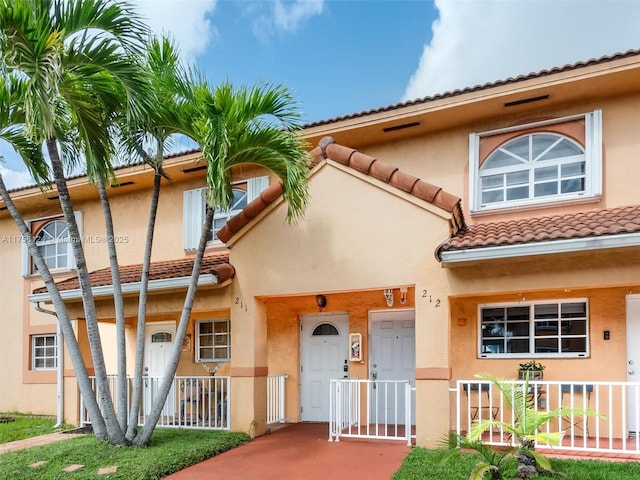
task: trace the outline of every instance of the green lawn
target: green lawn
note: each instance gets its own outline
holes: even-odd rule
[[[0,444],[31,437],[52,433],[56,431],[53,428],[56,423],[55,418],[48,416],[28,415],[16,413],[4,413],[0,415]],[[60,430],[65,429],[74,428],[70,425],[64,425]],[[15,419],[11,421],[4,421],[7,419]]]
[[[147,448],[125,447],[116,447],[105,442],[98,442],[93,435],[87,435],[39,447],[34,447],[0,455],[0,479],[45,480],[61,477],[63,468],[75,464],[82,464],[84,468],[67,475],[75,480],[81,480],[101,478],[109,479],[144,480],[159,479],[246,442],[250,439],[246,434],[234,432],[175,429],[157,429],[152,436],[150,444]],[[117,466],[117,471],[101,477],[96,476],[99,468]],[[43,465],[34,468],[29,466],[40,461],[45,461]]]
[[[425,449],[417,447],[413,449],[406,458],[401,467],[393,476],[391,480],[467,480],[471,471],[477,460],[474,454],[462,454],[453,456],[447,462],[442,462],[443,452]],[[640,479],[640,463],[633,462],[625,463],[585,460],[551,459],[552,467],[557,471],[566,473],[567,477],[556,477],[570,480],[623,480]],[[503,472],[503,476],[505,480],[516,477],[516,466],[515,461],[510,461]],[[549,479],[555,477],[543,476],[537,476],[541,478]]]

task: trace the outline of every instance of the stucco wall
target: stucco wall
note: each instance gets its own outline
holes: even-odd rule
[[[314,311],[313,296],[317,293],[327,294],[328,308],[349,308],[349,303],[369,299],[369,291],[379,298],[371,304],[378,308],[384,287],[415,286],[416,334],[416,365],[420,368],[440,368],[446,372],[448,365],[448,292],[445,273],[433,256],[434,249],[448,234],[448,223],[441,211],[369,178],[328,162],[315,172],[311,182],[309,208],[300,224],[293,226],[285,225],[285,205],[281,204],[240,236],[231,246],[231,261],[238,270],[231,294],[240,302],[232,306],[233,367],[268,367],[271,373],[280,373],[279,368],[291,369],[290,361],[297,361],[299,339],[292,329],[298,325],[296,315],[305,311]],[[430,418],[422,421],[430,425],[423,431],[442,431],[441,421],[448,418],[448,406],[437,400],[429,406]],[[429,397],[425,394],[418,400],[424,406],[446,394],[446,382],[433,388],[438,392]],[[361,328],[366,307],[354,310],[351,328]],[[351,374],[366,377],[365,364],[353,369]],[[287,415],[298,419],[297,406],[287,405]],[[287,382],[296,400],[295,376]],[[255,307],[263,302],[267,304],[264,318]],[[334,294],[344,298],[333,306]],[[242,425],[250,418],[235,418]],[[300,294],[302,298],[287,298]]]

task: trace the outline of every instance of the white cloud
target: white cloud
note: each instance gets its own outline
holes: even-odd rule
[[[436,0],[439,17],[432,25],[433,36],[430,43],[425,46],[418,68],[408,83],[403,100],[413,99],[495,81],[627,50],[640,48],[640,3],[633,0],[536,0],[505,1],[501,0]]]
[[[289,32],[293,32],[305,21],[314,15],[322,13],[324,0],[298,0],[286,3],[281,0],[277,0],[274,4],[274,25],[279,29]]]
[[[27,171],[19,171],[10,169],[0,165],[0,174],[2,177],[6,187],[10,189],[21,187],[34,184],[33,179]]]
[[[296,0],[290,1],[276,0],[272,2],[265,2],[265,5],[268,9],[268,14],[259,15],[254,22],[253,31],[257,37],[262,38],[270,34],[277,32],[291,33],[296,31],[302,24],[315,15],[322,13],[324,6],[324,0]]]
[[[217,0],[184,0],[180,1],[170,0],[136,0],[134,4],[153,32],[157,34],[169,33],[178,45],[182,59],[189,63],[193,63],[198,55],[205,53],[211,42],[215,41],[218,35],[217,30],[211,23],[210,18],[215,11]]]

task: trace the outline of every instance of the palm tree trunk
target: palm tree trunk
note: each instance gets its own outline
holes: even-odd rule
[[[103,180],[98,176],[97,184],[104,217],[112,280],[116,328],[117,356],[117,418],[122,432],[126,431],[127,427],[128,401],[128,382],[126,368],[126,348],[125,325],[125,318],[123,298],[119,267],[116,248],[112,214],[108,197]]]
[[[80,391],[91,420],[94,433],[98,440],[107,440],[106,427],[97,402],[86,367],[68,312],[53,278],[42,256],[31,235],[30,230],[9,194],[1,175],[0,176],[0,195],[11,216],[18,227],[24,241],[52,300],[56,312],[56,316],[65,340],[73,366]],[[61,344],[58,348],[64,348]]]
[[[144,360],[145,335],[146,313],[148,286],[153,240],[158,207],[161,182],[161,174],[156,170],[153,187],[145,246],[144,259],[141,274],[141,283],[139,296],[137,329],[136,338],[136,355],[132,401],[129,416],[129,425],[126,434],[127,439],[130,440],[134,438],[137,432],[137,427],[142,397],[142,388]]]
[[[194,260],[194,264],[190,281],[176,333],[175,340],[168,365],[165,372],[159,391],[151,411],[149,417],[146,421],[142,430],[133,441],[133,445],[142,446],[147,445],[157,423],[171,388],[180,358],[182,345],[190,319],[200,273],[202,260],[209,233],[212,227],[214,212],[213,208],[207,207],[204,223],[197,251]]]
[[[67,186],[62,162],[58,153],[56,138],[51,138],[46,141],[47,149],[51,163],[54,180],[56,184],[59,200],[69,231],[72,248],[76,264],[77,274],[82,294],[87,334],[96,377],[97,391],[99,403],[102,407],[102,415],[106,428],[109,441],[116,445],[126,445],[126,439],[117,421],[109,387],[98,324],[94,298],[92,293],[87,265],[70,195]]]

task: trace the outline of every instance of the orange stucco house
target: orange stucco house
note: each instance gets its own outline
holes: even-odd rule
[[[457,382],[483,371],[515,379],[519,364],[533,359],[545,364],[545,405],[560,401],[561,385],[574,382],[589,392],[589,407],[610,408],[624,389],[603,400],[597,384],[633,385],[640,356],[640,177],[640,50],[622,53],[306,125],[301,134],[313,147],[309,207],[302,222],[287,226],[279,182],[267,173],[248,166],[235,171],[237,203],[230,212],[218,213],[178,371],[180,379],[224,378],[224,396],[201,396],[196,408],[201,421],[203,410],[224,409],[226,418],[212,427],[263,433],[272,418],[272,377],[280,381],[277,422],[333,421],[337,410],[347,412],[334,396],[340,378],[362,381],[361,392],[348,395],[360,407],[373,401],[368,410],[347,407],[352,418],[343,425],[410,423],[417,445],[434,445],[464,417],[465,397]],[[6,237],[0,256],[5,272],[0,281],[5,319],[0,325],[5,344],[0,382],[6,392],[0,399],[0,409],[54,413],[62,389],[64,420],[79,423],[82,410],[71,365],[62,357],[53,317],[34,308],[47,308],[47,296],[19,242],[10,240],[18,233],[5,211],[0,213],[0,228]],[[162,187],[148,318],[149,377],[159,374],[178,319],[203,208],[200,190],[204,178],[197,151],[169,157],[165,169],[174,181]],[[133,362],[139,274],[152,173],[141,165],[118,170],[120,186],[110,191],[125,285],[130,357]],[[105,344],[115,345],[108,259],[97,193],[82,176],[70,180],[70,190],[82,228]],[[12,193],[45,250],[63,244],[64,228],[53,194],[44,195],[34,188],[22,188]],[[83,343],[81,299],[67,251],[52,249],[49,257]],[[623,422],[609,432],[621,438],[638,431],[638,407],[629,388]],[[171,418],[185,403],[184,383],[176,385],[175,405],[167,406]],[[110,372],[115,373],[115,354],[107,347]]]

